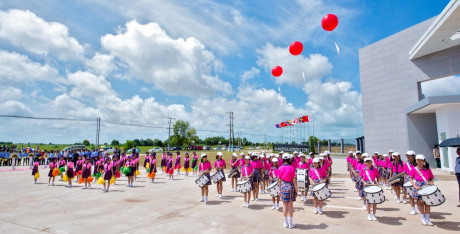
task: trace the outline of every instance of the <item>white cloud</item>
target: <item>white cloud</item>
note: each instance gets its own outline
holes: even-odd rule
[[[84,50],[83,46],[79,44],[75,38],[69,36],[68,28],[64,25],[56,22],[47,22],[33,13],[27,10],[22,10],[13,9],[6,11],[0,11],[0,38],[2,38],[14,45],[36,54],[45,55],[52,54],[63,60],[76,59],[80,58],[83,54]]]
[[[2,110],[2,113],[6,115],[15,115],[32,114],[32,111],[25,105],[21,102],[13,100],[8,100],[8,101],[0,103],[0,110]]]
[[[458,76],[451,76],[424,82],[421,83],[422,93],[426,96],[424,97],[435,96],[459,95],[460,95],[460,86],[457,84],[460,84],[460,75],[456,75]]]
[[[43,65],[32,61],[26,56],[14,52],[12,53],[6,51],[0,50],[0,82],[3,84],[13,84],[30,85],[40,81],[44,81],[52,83],[61,83],[65,81],[59,77],[58,71],[47,64]]]
[[[144,93],[149,93],[150,91],[150,89],[146,87],[141,87],[140,91]]]
[[[320,79],[331,73],[333,67],[326,56],[318,54],[310,54],[309,57],[304,57],[303,55],[293,56],[289,53],[289,49],[287,48],[276,47],[267,42],[267,45],[257,50],[258,56],[257,64],[265,69],[265,71],[271,75],[271,71],[274,66],[281,66],[283,69],[283,74],[279,77],[273,78],[276,84],[282,84],[286,83],[298,87],[302,87],[304,83],[302,72],[304,72],[307,83],[313,80]]]
[[[1,89],[0,96],[0,102],[3,102],[9,100],[18,100],[24,97],[21,90],[17,88],[8,86],[4,86],[0,85],[0,91]]]
[[[110,52],[110,54],[119,58],[122,62],[127,64],[127,68],[130,74],[139,79],[141,79],[148,83],[153,83],[155,87],[170,95],[184,95],[193,97],[198,96],[211,96],[218,92],[225,94],[232,94],[232,88],[230,83],[222,81],[214,72],[221,69],[222,63],[195,38],[179,39],[172,39],[162,30],[158,24],[152,23],[141,25],[135,21],[131,21],[126,24],[126,29],[116,35],[109,34],[102,37],[101,42],[103,48]]]
[[[113,60],[114,60],[113,56],[109,55],[101,54],[98,51],[91,60],[87,60],[86,59],[85,64],[89,71],[93,73],[98,74],[105,76],[109,75],[110,73],[116,69],[116,67]]]
[[[258,77],[260,73],[260,70],[256,68],[252,67],[251,70],[245,71],[244,72],[241,76],[241,81],[243,84],[246,83],[247,80],[252,79],[255,77]]]
[[[97,76],[91,73],[78,71],[79,72],[73,73],[68,75],[68,84],[75,86],[71,90],[69,96],[74,98],[78,98],[87,97],[98,99],[110,99],[116,96],[115,92],[112,88],[110,83],[102,76]]]

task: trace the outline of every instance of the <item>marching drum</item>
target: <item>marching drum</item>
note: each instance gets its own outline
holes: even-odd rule
[[[239,181],[237,184],[237,188],[241,193],[245,193],[250,191],[252,190],[252,186],[250,182],[250,179],[243,181]]]
[[[267,187],[267,191],[269,192],[272,197],[276,197],[279,196],[280,192],[280,188],[278,182],[279,181],[277,181],[272,183]]]
[[[330,197],[332,195],[329,189],[327,188],[326,183],[320,183],[313,187],[312,191],[316,198],[321,201],[325,200]]]
[[[306,169],[298,169],[296,173],[297,183],[297,185],[298,191],[303,192],[307,191],[308,189],[308,174]]]
[[[236,169],[231,170],[229,174],[228,173],[228,178],[232,178],[238,171],[238,168],[234,168]]]
[[[218,182],[224,178],[224,175],[222,171],[219,171],[215,173],[216,174],[211,175],[211,179],[214,184]]]
[[[385,197],[383,193],[383,189],[379,186],[375,185],[371,185],[369,186],[364,188],[364,191],[367,202],[371,204],[380,204],[384,202],[385,201]]]
[[[410,196],[413,192],[414,190],[414,188],[410,181],[408,181],[402,185],[404,186],[402,187],[406,188],[406,190]]]
[[[195,183],[199,185],[200,189],[201,188],[207,184],[209,180],[208,177],[203,174],[195,180]]]
[[[424,187],[418,191],[420,198],[426,205],[431,206],[438,206],[444,203],[446,199],[437,186],[433,185],[429,185],[429,186]]]

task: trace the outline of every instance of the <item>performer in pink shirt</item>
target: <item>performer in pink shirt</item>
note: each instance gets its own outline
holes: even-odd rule
[[[378,170],[373,164],[373,159],[367,157],[364,159],[365,167],[361,170],[360,177],[362,178],[364,187],[367,187],[371,185],[377,185],[377,180],[380,176]],[[372,204],[372,209],[373,213],[371,216],[371,204],[367,202],[368,220],[373,221],[377,221],[377,219],[375,215],[376,213],[377,208],[377,204]],[[365,203],[366,199],[364,195],[363,200]]]
[[[295,224],[291,221],[293,221],[293,204],[296,199],[297,195],[297,182],[295,179],[296,175],[295,168],[289,164],[291,159],[289,154],[283,154],[283,165],[280,167],[279,172],[280,197],[283,202],[283,207],[284,227],[287,228],[289,227],[291,229],[295,227]],[[287,219],[289,215],[289,220]]]
[[[299,169],[303,169],[307,170],[306,173],[307,175],[308,173],[309,168],[310,170],[308,163],[306,162],[306,158],[304,154],[302,153],[301,152],[299,157],[300,161],[296,164],[296,170]],[[307,192],[301,192],[302,199],[300,200],[303,201],[307,201]]]
[[[233,153],[232,158],[230,161],[231,171],[236,170],[236,173],[230,178],[232,182],[232,187],[231,192],[233,192],[237,190],[237,186],[238,178],[240,177],[240,173],[238,169],[239,167],[240,160],[237,158],[237,154],[235,153]]]
[[[246,156],[245,159],[245,163],[241,168],[241,176],[240,181],[245,181],[249,179],[249,184],[250,182],[252,186],[252,190],[254,190],[253,177],[254,173],[254,169],[252,165],[251,164],[250,156]],[[245,207],[249,208],[250,205],[249,204],[251,197],[251,191],[249,191],[244,193],[244,198],[245,204],[244,202],[243,207]]]
[[[200,163],[198,168],[199,170],[199,176],[203,175],[204,174],[208,179],[209,180],[206,185],[204,185],[201,189],[201,194],[202,196],[199,202],[203,202],[208,203],[208,195],[209,191],[208,186],[211,185],[211,180],[210,173],[212,169],[212,166],[205,153],[201,154],[201,163]]]
[[[407,161],[404,165],[403,172],[404,170],[404,181],[405,183],[409,181],[410,181],[410,175],[413,169],[414,171],[417,164],[415,158],[416,154],[414,151],[410,150],[411,151],[407,151],[406,155]],[[419,212],[416,211],[415,206],[415,202],[410,193],[409,196],[409,201],[412,209],[411,214],[414,215]],[[403,198],[403,204],[407,204],[406,198],[408,190],[404,187],[403,188],[403,193],[404,191]]]
[[[226,180],[224,172],[224,169],[226,169],[226,164],[225,160],[222,159],[223,154],[222,152],[218,152],[216,157],[216,161],[214,162],[214,166],[217,172],[221,171],[224,176],[223,179],[219,181],[216,183],[217,189],[217,193],[216,197],[222,198],[223,186],[223,182],[227,181]]]
[[[434,177],[429,165],[426,161],[424,155],[420,154],[415,156],[417,165],[410,173],[410,180],[415,189],[413,191],[412,196],[414,200],[417,200],[417,205],[418,205],[421,217],[421,221],[422,225],[427,226],[425,225],[433,226],[433,224],[429,219],[431,211],[431,207],[425,204],[419,197],[418,191],[425,185],[434,185]]]
[[[278,182],[279,178],[279,171],[278,160],[277,158],[273,158],[272,161],[272,166],[270,169],[269,174],[271,182],[271,183]],[[272,197],[273,206],[272,206],[271,210],[275,210],[273,209],[279,210],[280,195],[279,197],[279,195],[275,197]],[[275,203],[275,199],[276,201],[276,206]]]

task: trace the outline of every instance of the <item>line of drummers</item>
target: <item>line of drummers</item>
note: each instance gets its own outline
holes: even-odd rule
[[[384,190],[392,190],[392,194],[395,194],[396,202],[405,204],[409,201],[411,208],[411,215],[420,214],[421,220],[421,224],[425,226],[432,226],[434,225],[430,220],[431,207],[440,205],[444,203],[446,199],[438,188],[434,183],[434,177],[428,162],[426,162],[425,156],[421,154],[417,154],[413,151],[407,151],[405,156],[407,161],[403,163],[400,153],[390,150],[388,154],[380,154],[376,151],[370,158],[367,153],[355,152],[350,151],[347,160],[347,168],[350,173],[350,177],[356,188],[353,192],[358,192],[359,195],[358,200],[362,200],[363,204],[363,210],[367,210],[368,214],[368,220],[373,221],[377,221],[376,215],[377,205],[385,202]]]
[[[279,210],[280,199],[283,203],[283,215],[285,219],[284,226],[287,228],[294,228],[295,224],[292,223],[293,213],[293,203],[300,194],[302,201],[306,202],[310,184],[312,187],[312,191],[310,195],[314,197],[314,214],[323,214],[322,208],[323,202],[332,195],[328,187],[331,180],[331,174],[333,161],[328,151],[327,151],[316,158],[314,153],[310,153],[308,157],[302,153],[295,152],[291,155],[283,152],[266,155],[264,151],[261,154],[248,152],[248,156],[241,152],[239,156],[234,152],[230,161],[230,172],[227,177],[231,179],[232,187],[231,192],[239,192],[244,194],[244,202],[243,207],[249,208],[251,201],[257,202],[260,194],[268,193],[271,195],[273,204],[271,210]],[[201,154],[201,162],[198,167],[199,175],[195,182],[201,189],[202,198],[198,201],[208,203],[208,186],[213,183],[217,185],[217,193],[216,197],[222,198],[222,182],[227,180],[223,170],[227,168],[226,162],[222,158],[222,154],[218,152],[216,158],[214,165],[216,172],[211,175],[212,166],[208,159],[206,154]]]

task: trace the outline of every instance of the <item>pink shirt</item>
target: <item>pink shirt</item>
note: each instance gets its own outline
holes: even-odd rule
[[[207,161],[203,163],[200,163],[199,167],[199,171],[202,172],[203,172],[209,169],[212,169],[212,166],[210,161]]]
[[[86,164],[84,164],[83,167],[84,169],[86,166],[86,169],[91,169],[92,164],[90,163]]]
[[[377,168],[371,166],[372,170],[366,168],[368,167],[364,168],[360,171],[360,175],[363,180],[367,182],[371,181],[375,181],[375,179],[380,177],[379,173]],[[367,175],[366,171],[368,171],[370,178]]]
[[[378,161],[378,157],[374,157],[373,155],[372,159],[374,164],[377,165]]]
[[[296,177],[296,173],[294,167],[291,166],[286,164],[283,164],[279,169],[279,178],[284,181],[288,182],[292,182],[294,177]]]
[[[283,164],[283,160],[280,158],[278,162],[278,166],[281,167]]]
[[[104,170],[111,170],[113,166],[113,162],[109,162],[111,163],[106,164],[108,163],[104,164]]]
[[[329,171],[330,164],[329,163],[325,158],[323,162],[325,163],[323,163],[322,168],[324,168],[324,170]]]
[[[309,169],[309,166],[307,162],[301,163],[303,162],[300,162],[298,163],[296,168],[303,169]]]
[[[50,168],[54,168],[56,166],[55,163],[52,162],[49,164]]]
[[[242,171],[242,176],[247,177],[251,174],[253,173],[254,169],[252,165],[250,163],[249,167],[248,165],[243,165],[241,169]]]
[[[292,167],[297,168],[297,164],[300,162],[300,158],[298,157],[294,158],[294,159],[291,165]]]
[[[404,170],[403,166],[398,163],[395,162],[397,161],[393,161],[391,166],[392,170],[392,173],[396,173],[398,174],[404,172]]]
[[[386,164],[385,160],[379,160],[378,162],[378,166],[385,168],[387,168],[387,162]]]
[[[74,163],[73,162],[69,162],[68,165],[69,168],[73,168],[74,167]]]
[[[279,174],[279,169],[272,167],[270,171],[270,176],[273,178],[278,178]]]
[[[240,162],[241,161],[237,159],[233,159],[229,162],[231,162],[231,167],[234,168],[239,166]]]
[[[420,170],[420,171],[427,181],[431,181],[429,180],[434,179],[434,177],[432,173],[431,169],[427,169],[423,168],[418,170]],[[416,169],[417,168],[413,168],[410,174],[410,177],[417,181],[424,181],[422,177],[419,174]]]
[[[410,175],[411,171],[414,170],[414,165],[408,165],[411,163],[405,163],[403,166],[403,171],[408,175]]]
[[[314,168],[313,168],[309,171],[309,175],[312,180],[322,180],[327,177],[327,172],[322,168],[318,169],[318,170]],[[316,173],[317,170],[319,176],[321,177],[319,179]]]
[[[258,161],[252,161],[250,162],[251,166],[255,169],[260,169],[262,168],[262,164],[261,162],[257,160]]]
[[[347,157],[347,163],[350,163],[350,165],[353,161],[353,157]]]
[[[391,160],[390,157],[385,157],[385,162],[388,164],[386,165],[390,165]]]
[[[239,159],[238,162],[238,166],[243,166],[245,163],[244,159]]]
[[[222,167],[226,166],[226,164],[225,160],[221,159],[223,160],[216,160],[214,164],[215,169],[216,168],[218,167]]]

